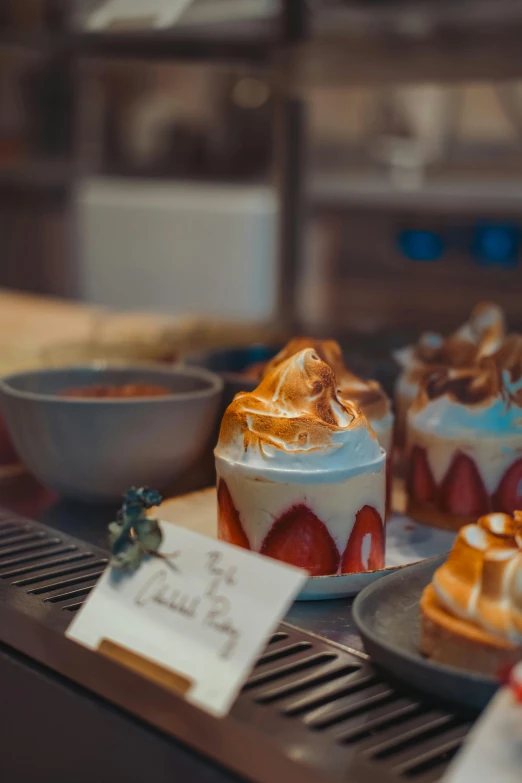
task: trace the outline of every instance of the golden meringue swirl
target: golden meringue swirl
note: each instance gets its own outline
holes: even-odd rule
[[[522,514],[516,511],[514,517],[499,513],[490,514],[480,518],[477,524],[467,525],[460,530],[452,550],[446,562],[434,575],[432,584],[439,604],[450,614],[473,623],[494,635],[522,646]]]
[[[445,339],[437,340],[422,338],[415,348],[415,358],[424,365],[452,367],[464,367],[472,365],[483,357],[490,355],[500,348],[505,336],[505,325],[503,311],[494,303],[482,302],[475,306],[468,321],[461,326],[457,331]]]
[[[479,362],[492,355],[500,349],[505,339],[505,323],[503,311],[494,303],[482,302],[475,306],[468,321],[447,338],[435,333],[423,333],[416,345],[406,347],[395,352],[395,359],[402,368],[398,383],[398,391],[410,399],[414,397],[419,386],[430,372],[473,367]]]
[[[513,432],[522,430],[522,335],[512,334],[505,339],[497,352],[476,362],[474,366],[460,369],[450,368],[439,368],[426,372],[419,386],[418,393],[411,409],[411,421],[422,425],[421,419],[429,418],[433,424],[453,426],[458,429],[469,426],[491,432]]]
[[[293,355],[273,368],[254,391],[238,393],[225,412],[215,453],[217,457],[254,468],[312,472],[349,472],[383,459],[382,453],[372,429],[363,413],[355,404],[337,397],[335,372],[310,348]]]
[[[337,390],[340,397],[344,400],[349,400],[355,402],[373,423],[383,419],[391,414],[391,402],[377,380],[364,380],[352,372],[346,367],[341,347],[335,340],[323,340],[307,337],[299,337],[291,340],[285,346],[266,366],[262,376],[265,377],[275,368],[290,357],[307,348],[312,348],[323,362],[327,363],[333,370],[337,380]]]

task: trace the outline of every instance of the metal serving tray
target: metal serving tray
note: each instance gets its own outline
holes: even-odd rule
[[[431,783],[440,779],[449,760],[458,750],[473,721],[472,713],[456,712],[383,676],[361,655],[357,655],[283,623],[267,645],[229,716],[219,721],[122,666],[67,639],[63,634],[73,615],[83,603],[107,564],[107,552],[8,511],[0,513],[0,643],[0,677],[5,713],[23,715],[25,754],[20,755],[20,732],[9,722],[1,761],[7,762],[8,774],[38,763],[41,781],[103,781],[110,777],[130,781],[147,779],[148,783],[175,779],[164,754],[170,747],[185,753],[182,780],[188,781],[196,759],[191,751],[200,753],[198,781],[246,779],[260,783],[326,783],[349,780],[353,783],[390,783],[411,780],[415,783]],[[32,678],[20,677],[24,665]],[[103,763],[98,749],[104,745]],[[182,763],[177,755],[176,774]]]

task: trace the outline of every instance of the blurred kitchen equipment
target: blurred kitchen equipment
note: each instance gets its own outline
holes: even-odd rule
[[[67,40],[67,58],[78,80],[78,139],[68,166],[50,171],[35,160],[2,181],[11,189],[13,179],[46,190],[60,178],[70,207],[79,171],[84,181],[92,176],[143,177],[255,182],[263,186],[276,174],[282,209],[279,249],[280,263],[275,275],[277,318],[292,330],[333,330],[441,327],[458,323],[463,311],[486,290],[515,315],[520,240],[519,185],[522,174],[519,114],[514,80],[520,78],[519,45],[522,11],[512,0],[451,2],[379,0],[372,2],[233,2],[229,0],[202,0],[190,4],[175,23],[156,31],[146,20],[147,2],[136,3],[142,23],[126,29],[86,32],[85,22],[103,1],[77,0],[71,4],[74,34],[44,39],[49,51]],[[329,149],[330,171],[317,164],[314,96],[331,88],[355,90],[337,114],[319,109],[323,127],[329,122],[345,149]],[[341,224],[341,239],[334,242],[309,242],[302,229],[308,216],[320,222],[327,213]],[[56,276],[39,272],[32,263],[30,288],[56,288]],[[16,46],[5,44],[10,57],[29,56],[18,34],[24,25],[17,27]],[[373,113],[358,100],[365,89],[378,109]],[[154,245],[150,264],[154,271],[164,267]],[[347,119],[362,130],[357,139],[345,131]],[[20,257],[35,256],[39,241],[33,247],[15,251]],[[174,66],[163,61],[185,60],[176,80]],[[81,271],[75,293],[86,294]],[[19,2],[16,18],[34,1]],[[457,212],[469,215],[464,221],[452,220]],[[271,166],[272,138],[277,166]],[[303,264],[310,272],[303,283]],[[318,252],[309,264],[309,251]]]
[[[123,66],[107,65],[93,66],[87,78],[98,89],[102,131],[95,143],[98,173],[147,176],[159,178],[185,177],[208,180],[263,180],[267,178],[272,152],[272,133],[273,103],[272,88],[266,76],[252,69],[242,68],[212,69],[204,66],[164,65],[149,65],[143,68],[126,62]]]
[[[424,84],[395,87],[381,94],[380,115],[376,119],[373,136],[369,140],[370,153],[379,161],[388,166],[390,179],[399,187],[414,187],[419,185],[425,174],[425,168],[443,155],[453,124],[456,107],[454,91],[435,85]]]

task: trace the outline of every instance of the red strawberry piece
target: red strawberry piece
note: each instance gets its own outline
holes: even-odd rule
[[[517,682],[512,682],[511,687],[514,697],[516,701],[522,703],[522,684],[521,684]]]
[[[462,452],[458,452],[453,459],[440,487],[440,496],[442,509],[457,516],[479,516],[490,512],[490,500],[482,479],[473,460]]]
[[[336,545],[324,523],[303,503],[292,507],[281,516],[274,524],[264,540],[260,552],[265,555],[307,570],[311,576],[318,576],[335,574],[338,570],[339,562],[339,554]]]
[[[0,465],[11,465],[19,462],[20,460],[14,449],[11,439],[2,416],[0,416]]]
[[[220,480],[218,488],[218,538],[229,543],[246,549],[250,549],[250,545],[247,537],[242,527],[239,514],[235,506],[227,485],[224,480]]]
[[[385,536],[383,522],[380,515],[376,509],[370,505],[366,505],[356,514],[356,519],[341,561],[341,573],[356,573],[384,568]]]
[[[522,681],[515,675],[516,665],[508,665],[501,667],[497,674],[497,677],[501,685],[511,688],[513,694],[516,700],[522,703]]]
[[[415,500],[422,503],[432,502],[436,499],[437,489],[428,460],[426,450],[417,445],[413,447],[409,456],[408,471],[408,478],[407,482],[409,495]]]
[[[391,513],[392,509],[392,492],[393,470],[393,450],[390,450],[386,458],[386,495],[385,518],[387,519]]]
[[[493,501],[493,506],[496,511],[500,511],[511,515],[516,510],[522,509],[522,459],[519,459],[509,468],[502,479],[494,496]]]

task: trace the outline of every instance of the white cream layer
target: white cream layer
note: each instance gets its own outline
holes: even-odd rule
[[[465,405],[455,402],[446,394],[429,402],[419,411],[410,410],[407,417],[407,437],[408,449],[417,444],[425,448],[435,481],[439,483],[446,473],[456,452],[461,451],[473,459],[483,479],[486,488],[490,494],[494,492],[506,471],[522,454],[522,410],[516,405],[497,397],[485,404]],[[507,387],[514,391],[521,384],[511,385],[508,378],[504,378]]]
[[[430,401],[420,410],[410,412],[410,424],[416,428],[424,431],[451,436],[467,436],[470,432],[482,436],[503,438],[518,431],[522,436],[522,409],[513,402],[509,402],[499,396],[485,402],[471,405],[463,404],[455,401],[445,394]],[[507,392],[516,392],[522,385],[522,380],[515,384],[509,382],[508,373],[504,373],[504,382]]]
[[[374,433],[369,427],[365,419],[361,417],[359,425],[349,430],[334,433],[331,445],[311,450],[304,449],[288,451],[276,447],[263,445],[263,451],[258,447],[250,447],[246,448],[237,442],[224,446],[218,442],[214,453],[216,458],[224,459],[251,474],[271,478],[277,471],[286,482],[331,483],[365,471],[379,465],[385,456]]]
[[[356,513],[365,505],[373,505],[384,521],[385,503],[385,459],[376,468],[333,484],[293,484],[268,480],[262,476],[254,477],[247,476],[236,470],[236,467],[218,458],[216,464],[218,478],[224,478],[252,549],[259,551],[274,522],[286,511],[299,504],[305,504],[326,525],[342,556],[355,522]]]
[[[369,419],[377,438],[380,447],[389,455],[391,452],[393,437],[394,416],[392,412],[389,412],[386,416],[376,420],[372,419]]]
[[[478,432],[471,432],[466,435],[450,437],[420,430],[415,427],[410,423],[408,427],[407,444],[407,453],[416,444],[426,449],[427,458],[435,483],[440,484],[444,478],[456,454],[461,452],[472,458],[482,478],[487,491],[490,495],[496,491],[501,480],[508,469],[514,462],[522,456],[522,432],[509,435],[488,437]]]
[[[409,410],[418,392],[418,384],[411,383],[407,380],[405,372],[397,380],[395,399],[396,425],[397,438],[399,446],[403,446],[406,438],[407,422],[407,418]]]

